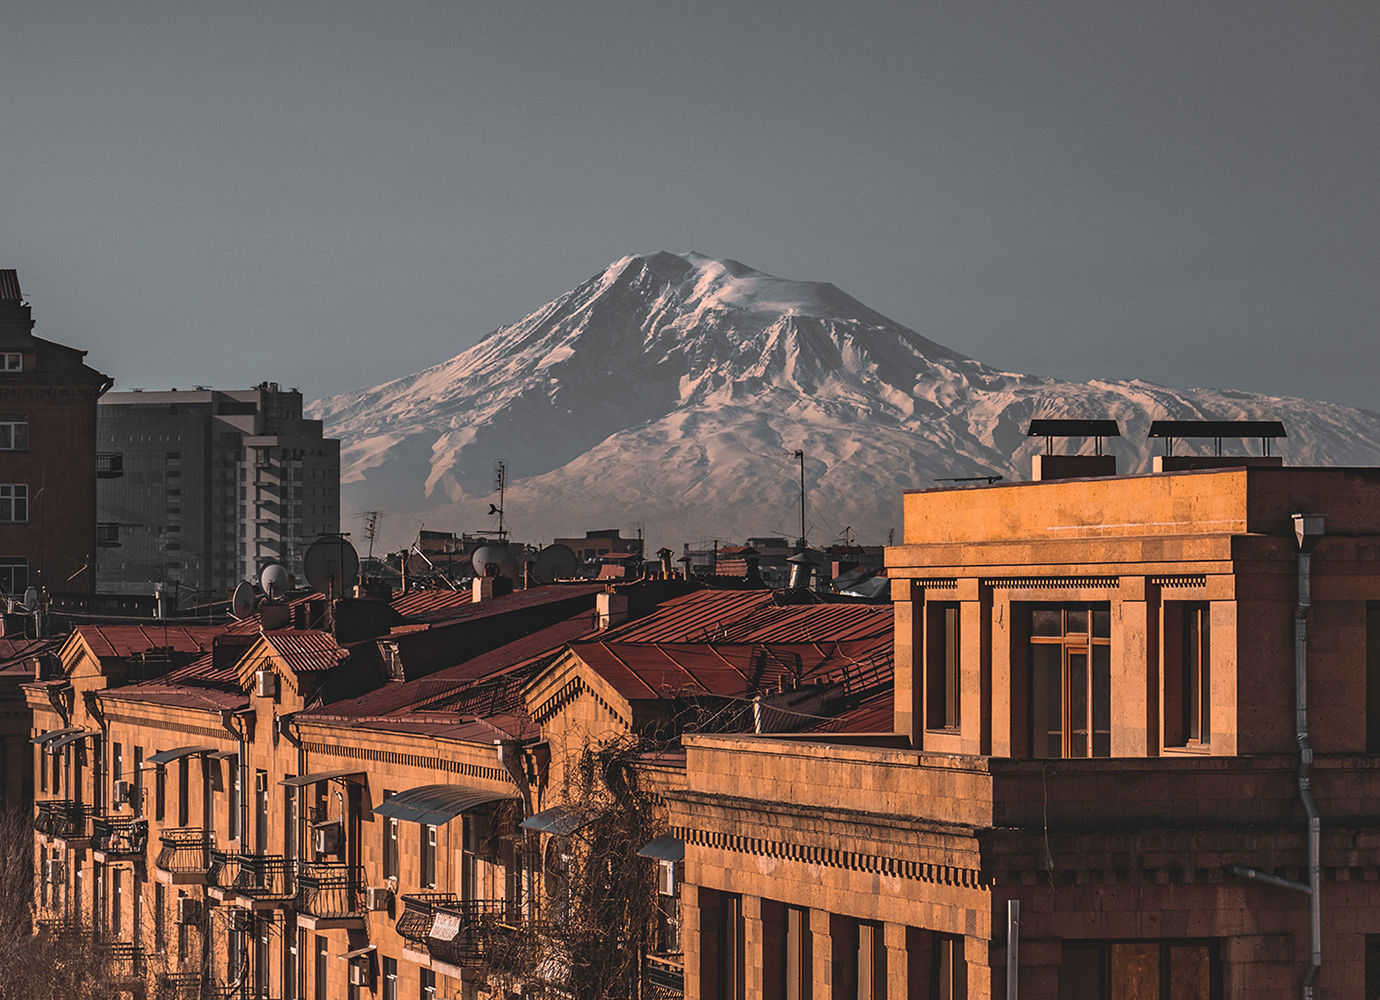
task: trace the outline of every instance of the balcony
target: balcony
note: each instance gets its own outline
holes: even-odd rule
[[[650,954],[645,957],[643,978],[644,986],[643,996],[648,1000],[681,1000],[684,996],[684,967],[682,955],[664,955]]]
[[[517,929],[521,918],[520,909],[516,900],[465,900],[434,905],[435,913],[427,942],[428,950],[434,963],[459,969],[482,967],[493,951],[493,943],[509,936]],[[440,968],[442,974],[457,975]]]
[[[230,853],[212,850],[206,878],[207,893],[211,898],[229,902],[249,910],[269,910],[287,907],[295,895],[291,888],[291,860],[281,856]]]
[[[101,479],[113,479],[123,477],[123,453],[96,453],[96,478]]]
[[[133,983],[143,983],[146,973],[144,950],[131,942],[108,941],[101,944],[100,948],[108,961],[112,978],[118,982]]]
[[[362,866],[336,862],[314,862],[303,865],[297,879],[297,891],[294,903],[299,925],[308,929],[320,930],[342,928],[363,930],[365,913],[364,900],[364,875]]]
[[[52,841],[57,841],[71,847],[82,846],[90,839],[90,821],[94,811],[93,807],[71,800],[48,800],[37,803],[37,812],[33,827],[40,836]]]
[[[428,945],[438,906],[447,905],[454,906],[459,904],[458,896],[448,893],[433,892],[431,893],[405,894],[400,897],[403,908],[396,921],[395,930],[405,941],[404,950],[405,957],[420,964],[427,965],[430,961]]]
[[[93,815],[90,822],[91,834],[90,838],[93,860],[100,863],[123,859],[141,858],[145,855],[148,839],[148,822],[142,819],[111,819]]]
[[[153,1000],[203,1000],[202,978],[199,972],[164,972],[156,975],[152,995]]]
[[[155,877],[162,883],[174,885],[198,885],[207,883],[207,877],[211,864],[211,835],[203,829],[181,829],[164,833],[160,838],[161,847],[155,862]]]

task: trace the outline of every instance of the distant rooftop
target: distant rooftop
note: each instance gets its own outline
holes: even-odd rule
[[[0,301],[21,301],[22,297],[16,269],[0,269]]]

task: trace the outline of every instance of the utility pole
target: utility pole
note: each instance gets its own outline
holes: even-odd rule
[[[800,517],[801,523],[800,538],[801,552],[806,550],[806,502],[805,479],[805,458],[803,450],[797,450],[793,453],[800,463]]]

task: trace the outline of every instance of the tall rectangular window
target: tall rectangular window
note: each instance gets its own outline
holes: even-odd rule
[[[29,492],[27,484],[0,484],[0,523],[25,523],[29,520],[28,507]]]
[[[1126,942],[1100,942],[1064,941],[1059,975],[1059,1000],[1157,1000],[1165,996],[1175,1000],[1220,1000],[1222,993],[1221,972],[1214,941],[1146,940]]]
[[[21,598],[29,585],[29,570],[27,557],[8,557],[0,556],[0,594],[5,594],[17,598]]]
[[[257,770],[255,776],[255,848],[258,853],[263,854],[268,852],[268,779],[267,772],[263,770]]]
[[[114,743],[112,746],[111,759],[111,780],[115,782],[122,781],[124,776],[123,765],[123,748],[121,743]]]
[[[190,762],[188,757],[182,757],[178,762],[178,824],[185,827],[188,823],[190,811]]]
[[[0,371],[9,372],[21,372],[23,369],[23,357],[22,353],[14,352],[7,352],[0,355]]]
[[[888,994],[886,976],[886,950],[882,925],[861,921],[858,925],[857,988],[858,1000],[886,1000]]]
[[[931,959],[931,996],[937,1000],[965,1000],[968,995],[966,977],[967,965],[964,949],[964,938],[957,935],[935,934]]]
[[[399,823],[396,818],[385,817],[381,825],[381,829],[383,840],[382,848],[383,874],[385,878],[397,878],[399,874]],[[384,790],[382,800],[386,801],[396,793],[390,790]]]
[[[1210,661],[1209,606],[1205,601],[1182,604],[1182,716],[1183,731],[1187,744],[1210,744],[1211,735],[1210,714]]]
[[[927,622],[926,651],[926,679],[927,729],[957,729],[960,725],[960,692],[961,688],[959,631],[960,605],[956,603],[928,603],[926,607]]]
[[[233,841],[240,838],[241,768],[238,755],[226,759],[229,772],[227,803],[227,840]]]
[[[166,891],[163,882],[154,882],[154,951],[162,954],[166,949]]]
[[[27,414],[0,413],[0,451],[29,451],[29,423]]]
[[[381,961],[382,977],[382,1000],[398,1000],[398,975],[397,960],[389,957],[383,957]]]
[[[1110,757],[1111,692],[1110,687],[1110,605],[1104,604],[1035,604],[1030,606],[1029,650],[1030,752],[1032,757]]]
[[[420,992],[421,1000],[435,1000],[436,994],[436,976],[434,971],[430,969],[420,969]]]
[[[119,868],[114,868],[111,873],[111,902],[110,925],[111,935],[114,940],[120,941],[122,930],[123,888],[123,870]]]
[[[328,940],[325,936],[318,934],[315,937],[315,966],[314,970],[315,980],[315,1000],[329,1000],[328,983],[329,960],[328,949]]]
[[[136,746],[133,749],[133,761],[132,782],[134,790],[132,805],[136,816],[143,817],[143,766],[144,752],[142,747]]]
[[[166,771],[164,765],[158,764],[155,771],[155,820],[162,821],[164,817],[166,801]]]
[[[1366,617],[1367,749],[1370,753],[1380,753],[1380,602],[1369,602],[1367,606]]]
[[[294,918],[285,914],[285,925],[283,937],[283,957],[282,986],[283,1000],[298,1000],[297,980],[299,956],[297,932],[295,926]]]
[[[436,887],[437,873],[437,841],[438,827],[423,824],[420,828],[421,838],[421,865],[420,880],[423,887],[432,888]]]
[[[745,993],[745,925],[741,895],[724,893],[720,896],[719,931],[718,995],[725,1000],[743,1000]]]

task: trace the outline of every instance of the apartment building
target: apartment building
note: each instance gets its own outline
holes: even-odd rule
[[[99,580],[102,591],[143,594],[159,583],[188,599],[198,594],[224,599],[225,591],[245,579],[257,579],[264,565],[279,561],[300,577],[300,559],[314,538],[339,532],[339,441],[322,437],[321,421],[303,419],[301,391],[266,382],[247,390],[138,391],[107,393],[99,407],[98,434],[102,449],[118,457],[123,475],[101,481],[98,491],[101,543]]]
[[[97,545],[96,491],[98,460],[96,436],[97,399],[112,385],[109,377],[83,363],[86,352],[35,337],[31,305],[24,299],[15,269],[0,269],[0,598],[20,599],[31,585],[41,590],[89,593],[95,590]]]

